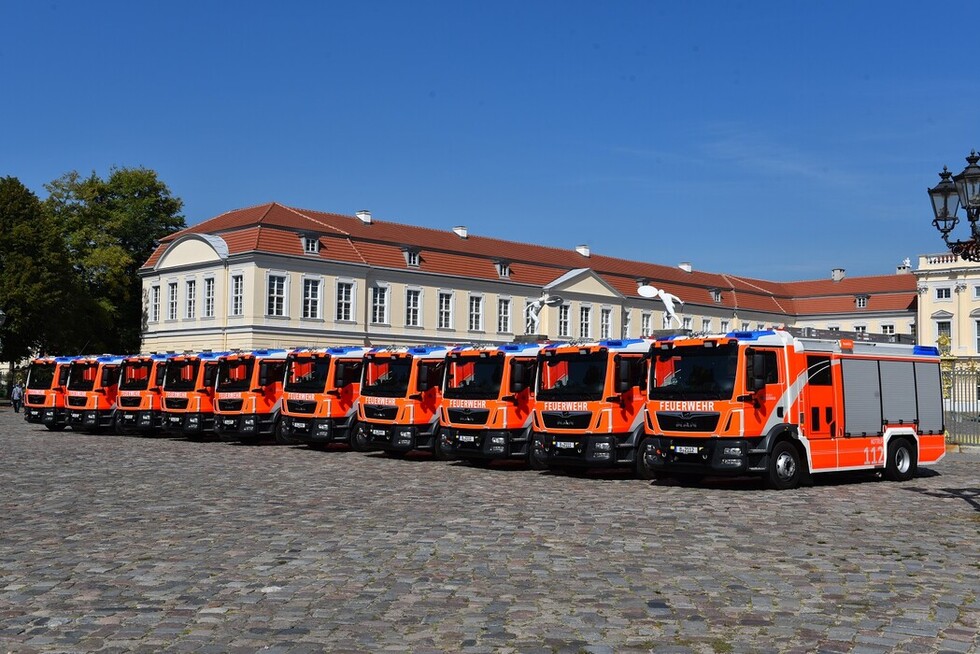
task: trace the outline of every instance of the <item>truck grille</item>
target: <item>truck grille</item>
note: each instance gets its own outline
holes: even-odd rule
[[[26,400],[28,404],[37,405],[43,405],[45,402],[45,396],[42,394],[28,394]]]
[[[235,412],[241,411],[243,403],[242,399],[226,399],[217,401],[218,411]]]
[[[87,403],[87,397],[79,397],[71,396],[67,398],[67,405],[73,407],[85,407]]]
[[[490,410],[480,409],[473,409],[464,408],[460,409],[448,409],[448,415],[449,421],[455,424],[486,424],[489,418]]]
[[[127,396],[125,397],[119,397],[118,402],[119,406],[127,408],[138,408],[141,403],[141,398],[137,396]]]
[[[721,414],[717,412],[699,413],[669,412],[657,412],[657,419],[662,430],[666,431],[697,432],[712,431],[716,430]]]
[[[591,425],[592,419],[592,412],[559,412],[542,412],[541,414],[544,425],[548,428],[571,429],[586,429]]]
[[[382,406],[366,404],[364,407],[364,414],[366,418],[373,419],[394,420],[397,415],[397,407]]]
[[[287,409],[290,413],[309,414],[315,413],[316,401],[287,400]]]
[[[168,409],[182,410],[187,408],[188,402],[188,398],[165,398],[165,408]]]

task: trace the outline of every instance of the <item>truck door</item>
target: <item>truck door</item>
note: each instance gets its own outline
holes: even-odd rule
[[[784,377],[786,373],[781,373],[779,364],[781,351],[763,348],[746,348],[746,366],[747,378],[745,382],[752,398],[752,405],[746,408],[745,421],[745,433],[750,434],[764,435],[767,430],[775,424],[785,422],[786,418],[783,404],[786,385]]]
[[[836,407],[830,355],[807,355],[806,360],[806,383],[803,393],[803,413],[801,421],[801,431],[809,441],[811,456],[811,466],[814,470],[837,467],[837,451],[835,439],[837,435]]]

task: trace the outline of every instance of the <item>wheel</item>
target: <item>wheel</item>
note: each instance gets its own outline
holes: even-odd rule
[[[788,441],[780,441],[775,445],[769,458],[769,464],[766,479],[768,488],[782,490],[796,488],[800,483],[803,471],[799,454],[795,447]]]
[[[545,454],[543,441],[541,436],[532,432],[529,439],[528,450],[528,465],[531,470],[545,470],[549,468]]]
[[[351,428],[349,441],[352,449],[359,452],[366,452],[370,449],[364,425],[355,423]]]
[[[280,418],[276,418],[273,430],[274,437],[277,444],[284,445],[293,444],[293,440],[289,436],[285,434],[281,417]]]
[[[903,438],[893,439],[889,444],[884,474],[887,479],[893,481],[908,481],[915,476],[917,468],[917,462],[914,448],[907,439]]]
[[[435,459],[446,461],[455,459],[455,455],[452,453],[451,449],[447,449],[444,445],[441,434],[441,430],[437,427],[433,437],[433,454]]]
[[[645,455],[649,438],[640,442],[635,453],[635,472],[638,479],[653,480],[658,478],[657,472],[648,465]]]
[[[57,432],[63,431],[67,425],[61,424],[49,424],[45,425],[46,429],[50,431]]]

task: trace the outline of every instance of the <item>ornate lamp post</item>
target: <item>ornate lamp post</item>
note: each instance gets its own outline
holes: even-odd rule
[[[946,167],[939,173],[941,180],[935,187],[928,189],[935,216],[933,224],[941,234],[950,251],[956,256],[969,261],[980,262],[980,228],[978,222],[980,214],[980,156],[974,150],[966,159],[968,164],[960,174],[953,176]],[[970,237],[965,240],[950,240],[950,234],[959,222],[957,211],[961,204],[964,208],[970,227]]]

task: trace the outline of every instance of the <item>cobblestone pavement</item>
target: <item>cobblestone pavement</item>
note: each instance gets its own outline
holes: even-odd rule
[[[834,478],[794,492],[766,491],[753,481],[718,481],[699,488],[642,482],[617,473],[566,476],[503,465],[484,469],[417,456],[402,460],[338,450],[51,432],[30,425],[8,409],[0,413],[0,652],[444,652],[980,652],[980,455],[955,453],[907,484],[883,482],[867,475]]]

